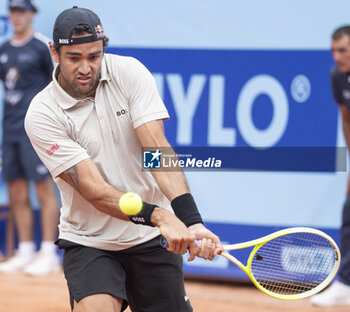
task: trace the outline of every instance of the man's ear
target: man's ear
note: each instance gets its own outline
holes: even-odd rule
[[[50,50],[52,58],[55,63],[59,63],[59,56],[58,52],[54,47],[53,43],[50,43]]]

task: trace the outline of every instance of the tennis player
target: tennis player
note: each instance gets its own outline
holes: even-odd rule
[[[141,171],[142,147],[165,147],[170,146],[164,135],[163,120],[169,118],[167,111],[157,92],[153,77],[147,69],[134,58],[105,54],[104,50],[108,42],[98,15],[87,9],[74,7],[62,12],[55,21],[51,49],[52,57],[58,65],[53,74],[53,82],[34,98],[26,115],[25,128],[38,155],[48,168],[60,189],[62,201],[58,246],[64,250],[64,270],[70,292],[71,306],[74,311],[123,311],[128,303],[133,311],[172,312],[193,311],[185,291],[181,255],[189,251],[191,261],[197,256],[212,260],[222,249],[219,238],[205,228],[183,173],[179,172]],[[117,202],[126,191],[132,191],[140,195],[144,201],[142,211],[135,217],[129,217],[122,213]],[[160,247],[160,233],[169,241],[168,251]],[[200,241],[196,248],[195,239]]]
[[[348,150],[350,146],[350,26],[343,26],[334,31],[332,38],[332,52],[333,58],[336,64],[331,73],[331,78],[333,95],[336,102],[339,106],[342,118],[343,130]],[[349,176],[347,188],[347,197],[343,209],[343,213],[340,242],[342,259],[339,275],[339,281],[334,282],[327,290],[322,293],[311,298],[311,302],[315,305],[320,306],[350,305],[350,176]]]

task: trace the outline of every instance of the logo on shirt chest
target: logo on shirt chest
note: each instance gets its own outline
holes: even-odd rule
[[[123,109],[119,111],[116,111],[116,113],[118,117],[124,115],[128,113],[128,110],[127,109]]]

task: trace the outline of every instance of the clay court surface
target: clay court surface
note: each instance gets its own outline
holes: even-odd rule
[[[296,301],[284,301],[271,298],[257,290],[252,286],[233,284],[208,283],[201,281],[190,281],[186,280],[186,286],[187,292],[194,308],[195,312],[225,312],[233,311],[276,312],[290,312],[294,311],[303,312],[342,312],[349,311],[349,307],[317,308],[311,306],[308,299]],[[66,282],[62,273],[44,277],[31,277],[23,274],[5,275],[0,275],[0,312],[70,312]]]

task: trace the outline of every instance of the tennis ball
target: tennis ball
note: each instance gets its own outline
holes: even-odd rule
[[[138,194],[132,192],[128,192],[121,196],[121,197],[119,201],[119,205],[120,209],[124,214],[129,215],[134,215],[138,214],[141,210],[143,205],[143,202],[141,198]]]

